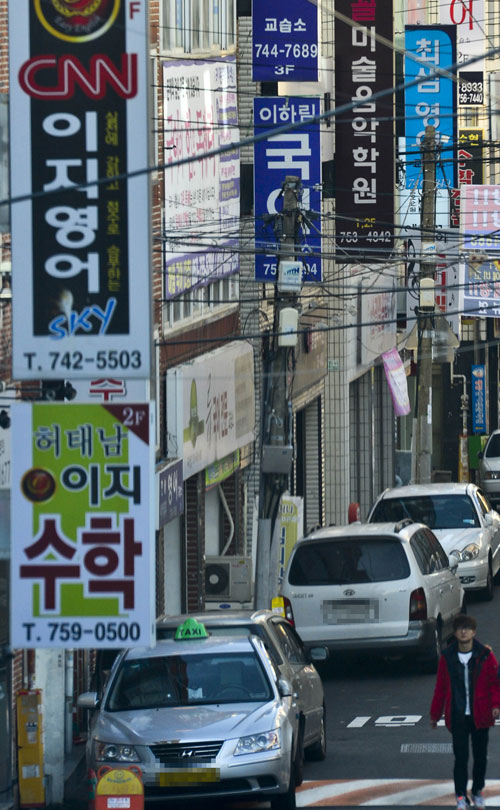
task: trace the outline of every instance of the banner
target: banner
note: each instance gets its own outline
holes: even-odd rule
[[[436,176],[436,184],[438,188],[456,186],[454,160],[456,136],[456,87],[452,75],[434,75],[437,68],[447,68],[456,62],[455,31],[454,26],[407,26],[405,30],[405,48],[407,53],[404,62],[404,74],[405,82],[411,82],[418,78],[422,78],[421,82],[406,88],[404,92],[406,151],[405,159],[406,173],[406,189],[421,188],[423,183],[421,144],[427,124],[436,128],[436,141],[440,146],[441,167]],[[419,61],[413,59],[407,54],[414,54]]]
[[[125,175],[147,169],[149,132],[147,67],[149,54],[146,0],[127,4],[121,0],[98,0],[92,4],[70,0],[9,0],[10,106],[11,182],[11,196],[24,198],[11,206],[13,285],[13,375],[14,379],[92,378],[112,368],[122,377],[148,377],[150,373],[150,233],[151,227],[149,174]]]
[[[461,187],[461,227],[463,238],[463,247],[468,250],[481,251],[491,249],[500,250],[500,185],[470,185]]]
[[[340,107],[350,102],[356,102],[354,108],[335,117],[336,135],[335,168],[336,172],[336,260],[359,262],[362,258],[370,263],[387,260],[394,244],[394,161],[385,159],[387,144],[394,143],[394,112],[392,95],[373,101],[373,95],[392,86],[394,71],[392,43],[393,39],[393,23],[392,0],[380,0],[368,3],[353,3],[348,0],[336,0],[335,9],[341,14],[335,18],[335,107]]]
[[[483,141],[484,131],[481,129],[459,129],[457,158],[458,160],[458,187],[451,190],[452,209],[451,214],[451,225],[458,228],[460,224],[460,186],[465,185],[483,185]]]
[[[386,377],[388,384],[396,416],[406,415],[410,412],[411,408],[408,395],[407,381],[403,365],[398,350],[394,348],[382,355]]]
[[[11,517],[13,542],[11,552],[11,643],[13,647],[118,648],[154,644],[154,489],[154,414],[149,404],[97,405],[24,403],[11,406],[11,429],[17,441],[12,466]]]
[[[482,434],[486,433],[487,428],[486,423],[486,370],[484,365],[471,365],[471,372],[472,413],[472,432]]]
[[[317,4],[306,0],[294,0],[293,5],[287,0],[275,0],[271,6],[267,0],[252,0],[253,59],[252,66],[252,81],[305,81],[314,82],[318,80],[318,23]]]
[[[239,141],[236,87],[236,63],[234,57],[220,57],[216,60],[195,60],[169,61],[163,63],[163,74],[165,193],[163,230],[166,238],[164,243],[165,299],[172,299],[188,290],[201,287],[239,271],[239,256],[237,235],[240,210],[240,156],[237,148],[205,159],[170,167],[171,163]]]
[[[169,446],[176,457],[182,455],[184,480],[254,441],[255,415],[254,367],[253,347],[246,342],[235,341],[186,363],[168,370],[166,382],[166,415],[169,428]]]
[[[254,186],[255,230],[255,280],[273,283],[277,281],[277,254],[279,243],[274,231],[273,222],[267,215],[273,215],[282,211],[282,184],[287,176],[298,176],[302,181],[301,208],[321,212],[321,171],[320,122],[308,123],[292,131],[274,136],[271,131],[285,124],[302,121],[307,122],[320,112],[319,99],[308,97],[256,97],[254,101],[254,118],[255,134],[262,134],[263,130],[269,130],[269,137],[254,144]],[[304,261],[303,282],[318,282],[322,280],[321,252],[321,227],[310,227],[307,223],[303,223],[297,241],[297,253]]]

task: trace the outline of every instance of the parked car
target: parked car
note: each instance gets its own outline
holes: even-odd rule
[[[147,802],[177,802],[182,799],[228,797],[270,801],[273,810],[295,810],[295,787],[302,779],[301,729],[292,684],[280,675],[260,638],[245,633],[230,637],[209,635],[201,622],[189,619],[178,628],[175,639],[158,641],[155,648],[140,647],[123,651],[113,667],[102,699],[94,692],[80,695],[78,706],[95,710],[87,745],[87,763],[96,773],[101,766],[123,767],[135,765],[141,769]]]
[[[306,654],[300,637],[288,621],[270,610],[218,610],[192,615],[195,619],[202,622],[210,634],[216,636],[233,636],[243,631],[260,637],[280,674],[292,683],[302,726],[302,733],[301,737],[306,759],[321,760],[326,757],[326,709],[321,679],[312,661],[321,661],[327,657],[327,649],[320,647]],[[161,617],[157,620],[156,631],[157,639],[173,638],[177,627],[188,618],[187,614]]]
[[[500,503],[500,430],[496,430],[491,433],[488,439],[483,451],[478,453],[479,465],[478,463],[479,482],[489,501],[496,508]]]
[[[464,608],[464,591],[456,572],[456,564],[450,566],[448,558],[432,531],[424,525],[405,520],[398,523],[368,524],[357,523],[342,527],[321,528],[298,542],[292,551],[281,587],[286,616],[292,620],[306,648],[325,644],[330,650],[386,654],[411,654],[418,656],[426,670],[435,672],[443,641],[451,635],[453,618]]]
[[[465,589],[482,591],[484,599],[491,600],[494,595],[494,578],[500,567],[500,515],[493,509],[481,489],[476,484],[460,483],[438,483],[404,486],[385,490],[376,501],[368,517],[368,522],[393,521],[409,518],[424,523],[432,529],[448,555],[458,561],[458,574]]]

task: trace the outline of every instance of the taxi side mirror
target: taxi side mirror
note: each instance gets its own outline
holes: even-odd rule
[[[79,695],[77,701],[77,706],[80,708],[90,710],[94,710],[98,708],[100,701],[97,692],[86,692]]]

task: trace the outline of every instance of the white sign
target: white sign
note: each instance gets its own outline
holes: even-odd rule
[[[461,65],[471,57],[483,54],[485,50],[485,32],[487,24],[485,18],[485,5],[484,0],[439,0],[440,24],[456,26],[457,60]],[[484,70],[484,60],[479,60],[471,65],[469,69],[473,71]]]
[[[183,474],[185,480],[214,462],[219,460],[253,441],[255,421],[253,347],[245,342],[234,342],[225,347],[199,357],[192,361],[167,372],[167,423],[169,427],[169,455],[183,456]]]
[[[350,357],[349,362],[353,379],[369,366],[382,354],[396,345],[396,300],[393,271],[382,265],[351,265],[350,290],[358,289],[349,302],[347,309],[350,314],[353,325],[350,331],[349,348]]]
[[[169,167],[170,163],[239,142],[236,85],[236,64],[234,56],[215,60],[194,60],[170,61],[163,63],[163,82],[165,161],[164,249],[165,297],[169,299],[194,286],[201,286],[221,277],[233,274],[239,270],[238,229],[240,210],[240,156],[237,147],[206,159]]]
[[[12,536],[16,538],[11,550],[11,644],[21,648],[58,647],[87,648],[106,647],[117,648],[154,644],[154,436],[154,410],[147,404],[70,404],[20,403],[11,406],[12,429],[15,442],[12,467],[11,510]]]

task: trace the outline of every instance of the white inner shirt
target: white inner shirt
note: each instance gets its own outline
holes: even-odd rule
[[[462,653],[464,652],[458,652],[458,656],[461,663],[464,667],[465,671],[464,675],[466,703],[465,712],[466,716],[471,714],[470,701],[469,683],[468,670],[468,666],[470,659],[472,655],[472,651]]]

